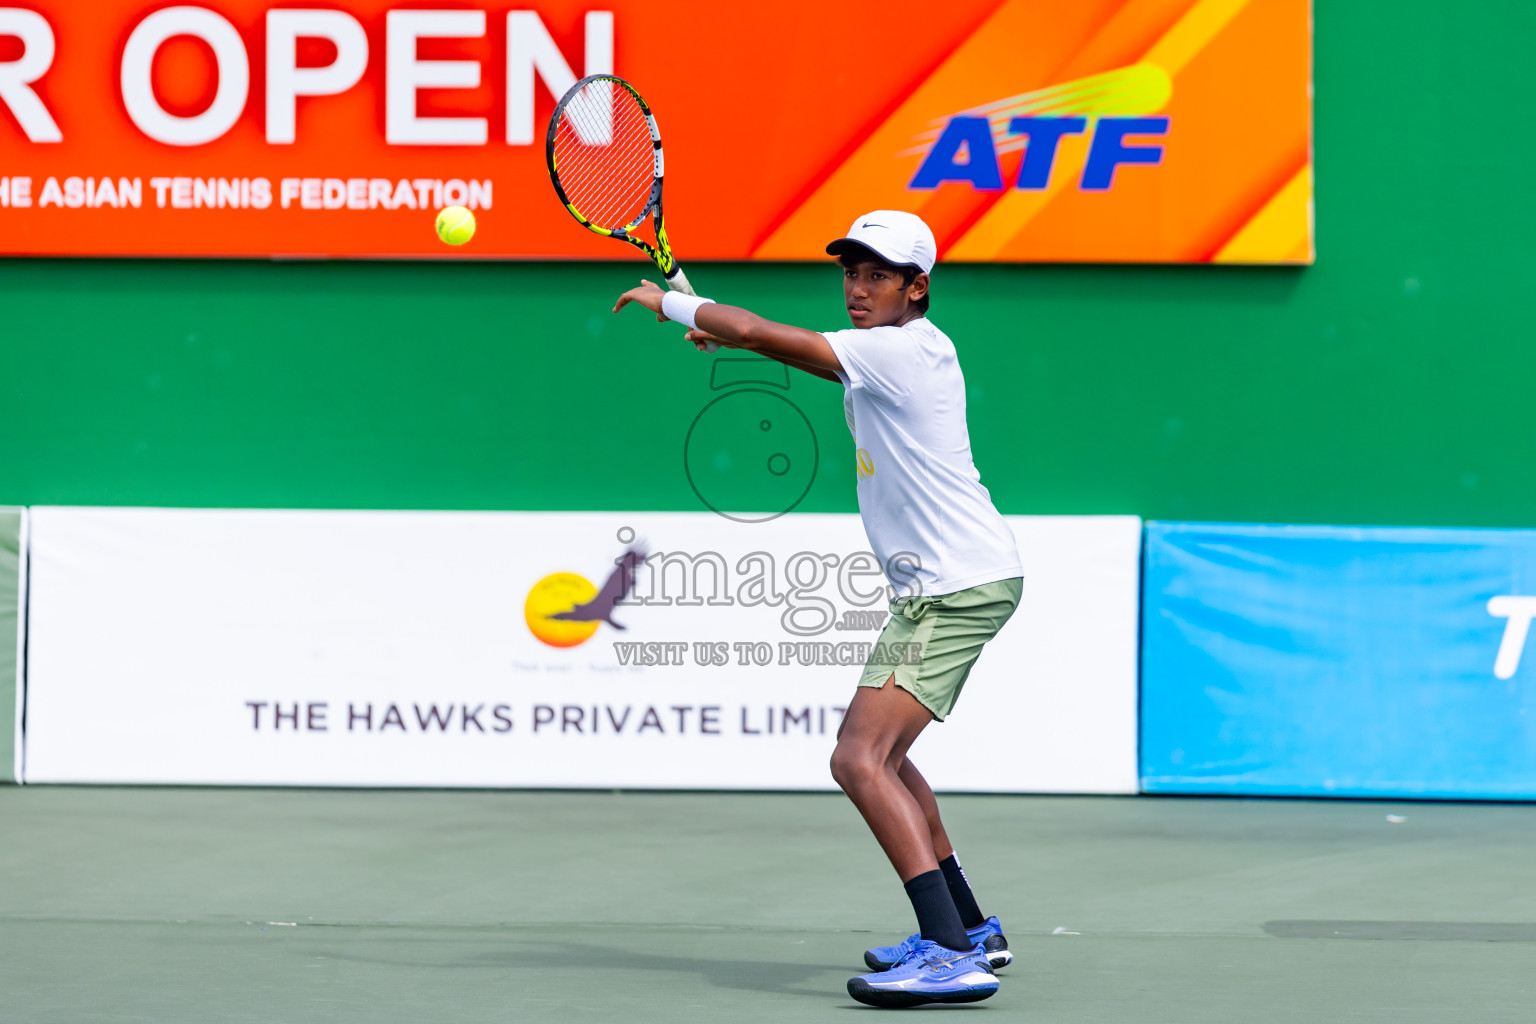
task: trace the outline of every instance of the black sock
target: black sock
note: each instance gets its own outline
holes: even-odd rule
[[[958,952],[968,951],[973,947],[962,924],[942,871],[934,870],[919,875],[903,884],[916,913],[921,937],[933,941]]]
[[[984,924],[985,918],[978,905],[956,855],[953,853],[941,862],[939,866],[963,926],[968,930]]]

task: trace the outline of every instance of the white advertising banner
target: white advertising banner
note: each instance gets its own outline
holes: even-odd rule
[[[708,513],[433,513],[40,508],[33,510],[27,774],[35,782],[830,790],[827,757],[864,659],[886,617],[885,585],[856,515],[792,515],[748,525]],[[952,716],[926,730],[912,757],[937,788],[964,791],[1133,793],[1137,787],[1137,672],[1140,521],[1133,517],[1011,517],[1026,571],[1022,606],[980,659]]]

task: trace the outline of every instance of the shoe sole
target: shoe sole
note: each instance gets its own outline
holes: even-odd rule
[[[849,995],[858,1002],[879,1008],[906,1008],[935,1003],[966,1003],[977,1002],[989,998],[998,991],[998,986],[994,985],[983,988],[964,989],[949,993],[923,993],[901,990],[887,990],[874,987],[860,978],[852,978],[847,985]]]

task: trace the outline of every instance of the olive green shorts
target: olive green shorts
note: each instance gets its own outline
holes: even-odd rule
[[[994,637],[1015,611],[1022,594],[1022,578],[1012,578],[966,589],[951,594],[898,598],[890,603],[891,616],[873,649],[858,685],[881,689],[893,675],[897,686],[911,693],[941,722],[950,713],[983,646]]]

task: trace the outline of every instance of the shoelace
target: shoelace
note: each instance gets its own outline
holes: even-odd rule
[[[891,964],[892,968],[904,962],[909,955],[924,942],[919,933],[914,933],[893,947],[886,947],[896,952],[896,958]]]
[[[949,969],[954,969],[956,962],[972,955],[974,951],[954,951],[927,940],[921,940],[907,951],[894,967],[904,966],[915,959],[921,959],[926,963]]]
[[[929,941],[919,940],[906,951],[896,966],[903,966],[915,960],[923,960],[925,963],[938,958],[938,951],[943,948]]]

